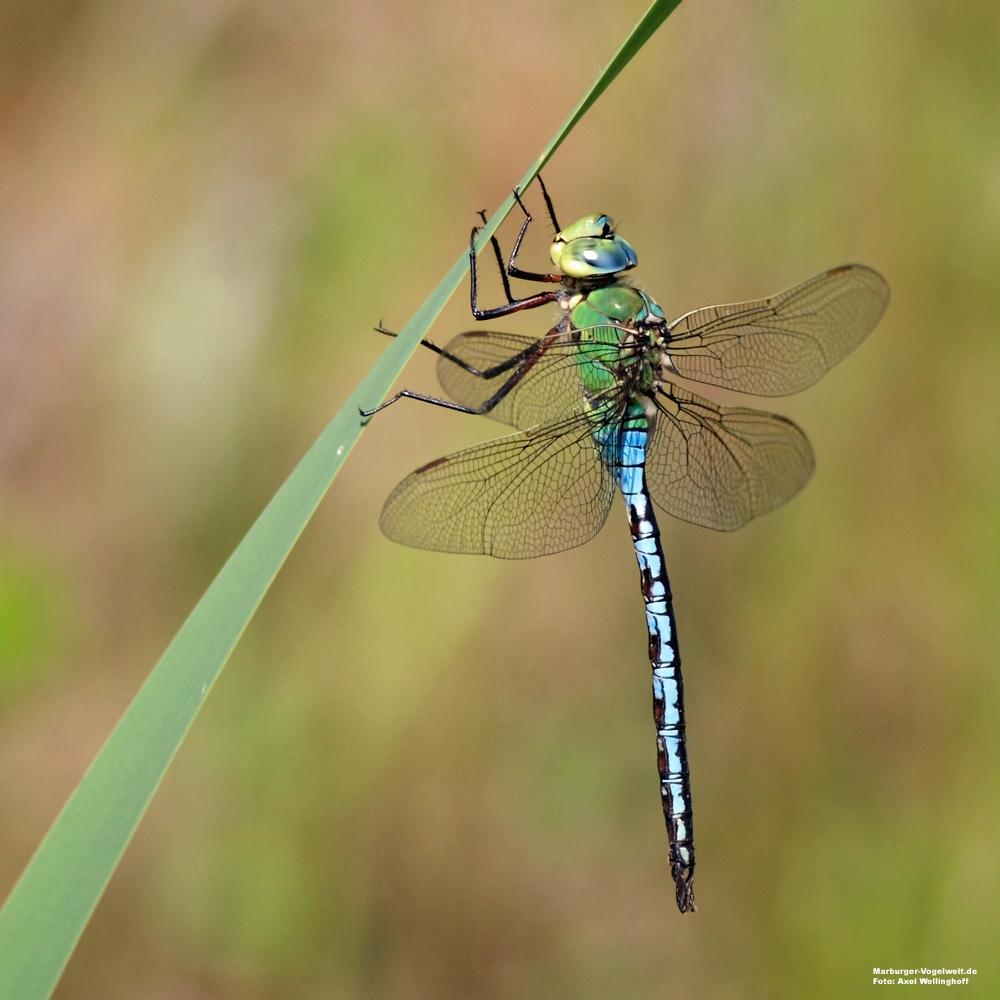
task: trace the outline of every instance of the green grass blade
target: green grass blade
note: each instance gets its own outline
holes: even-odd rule
[[[370,408],[384,398],[411,353],[468,271],[468,254],[463,253],[312,446],[244,538],[187,619],[56,820],[0,912],[0,1000],[41,1000],[50,996],[74,948],[162,778],[214,682],[291,549],[361,434],[360,407]],[[527,187],[583,115],[681,0],[656,0],[518,186]],[[514,205],[512,195],[489,221],[480,239],[484,242]]]

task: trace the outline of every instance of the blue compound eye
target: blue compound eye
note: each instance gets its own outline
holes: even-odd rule
[[[612,220],[607,215],[595,215],[579,220],[559,233],[551,248],[551,260],[567,276],[577,278],[597,277],[616,274],[637,265],[637,256],[629,244],[614,233]]]

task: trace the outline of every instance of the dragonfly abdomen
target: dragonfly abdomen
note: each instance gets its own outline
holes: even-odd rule
[[[616,475],[626,503],[640,575],[646,612],[653,690],[654,715],[657,731],[657,754],[662,806],[669,836],[671,873],[675,883],[678,906],[682,912],[694,911],[693,879],[695,860],[693,841],[692,810],[686,743],[681,666],[671,592],[657,524],[645,479],[645,458],[649,432],[629,417],[621,435]]]

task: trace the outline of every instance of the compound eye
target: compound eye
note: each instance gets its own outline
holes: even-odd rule
[[[625,245],[621,245],[618,240],[598,237],[578,238],[566,244],[558,261],[554,261],[566,275],[576,278],[590,278],[615,274],[634,266]]]

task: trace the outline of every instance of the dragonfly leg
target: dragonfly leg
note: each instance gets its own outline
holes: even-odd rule
[[[511,291],[509,277],[515,277],[525,280],[548,282],[559,280],[557,276],[525,271],[517,267],[516,260],[524,237],[533,219],[520,197],[519,191],[515,188],[513,192],[514,198],[524,214],[525,218],[513,247],[509,260],[505,264],[498,239],[493,234],[490,238],[504,290],[508,303],[516,302]],[[484,224],[488,223],[485,210],[480,210],[479,214]]]
[[[515,277],[522,280],[545,283],[556,283],[562,281],[562,275],[527,271],[517,266],[516,261],[524,238],[533,218],[521,198],[519,191],[515,188],[513,192],[514,197],[525,216],[525,218],[505,267],[502,262],[502,256],[497,241],[493,237],[493,243],[505,288],[508,289],[508,300],[512,301],[509,291],[507,277]],[[551,201],[540,176],[538,177],[550,216],[557,233],[559,228]]]
[[[372,409],[359,408],[359,412],[365,423],[375,414],[404,398],[412,399],[469,414],[480,415],[485,411],[481,409],[465,407],[460,404],[407,390],[401,390]]]
[[[427,339],[422,339],[419,344],[449,361],[475,377],[488,380],[510,371],[534,356],[541,348],[541,341],[535,343],[502,362],[487,369],[478,369],[461,358],[442,348]],[[374,330],[391,337],[397,337],[397,333],[386,328],[380,323]]]
[[[520,197],[520,192],[515,188],[513,192],[514,197],[525,216],[525,220],[519,232],[505,270],[506,275],[524,280],[539,282],[556,282],[561,280],[561,275],[526,271],[516,266],[516,259],[526,232],[533,219],[530,213]],[[540,174],[536,177],[540,185],[550,219],[554,227],[554,232],[558,233],[560,228],[554,211],[554,207]],[[499,248],[494,240],[495,247],[499,262],[500,258]]]
[[[516,247],[520,245],[520,240],[523,235],[524,227],[523,227],[517,243],[509,265],[505,265],[499,243],[495,235],[491,235],[490,240],[493,249],[498,269],[508,303],[513,303],[515,300],[512,294],[509,279],[509,269],[513,264],[513,258],[516,254]],[[488,223],[485,210],[480,210],[479,214],[484,224]]]
[[[561,227],[558,222],[555,213],[552,201],[548,193],[543,180],[539,173],[537,177],[549,215],[554,227],[554,231],[557,233],[561,231]]]
[[[528,271],[518,267],[516,261],[524,238],[533,218],[521,198],[519,190],[515,189],[513,195],[525,217],[506,265],[496,236],[490,237],[507,300],[507,305],[488,309],[480,309],[477,300],[478,275],[475,248],[475,240],[481,228],[473,227],[470,244],[471,308],[475,317],[480,320],[500,317],[522,309],[533,308],[556,299],[556,293],[543,293],[517,300],[513,297],[509,281],[510,277],[533,282],[557,284],[562,282],[563,275]],[[539,181],[550,218],[558,233],[559,229],[551,199],[540,176]],[[480,211],[481,218],[486,222],[486,211]]]
[[[509,301],[505,304],[497,307],[483,309],[478,306],[478,280],[475,241],[481,227],[472,228],[470,240],[470,297],[471,311],[477,320],[487,320],[502,317],[521,310],[533,308],[556,301],[559,295],[557,291],[545,292],[519,299],[511,299],[508,281],[504,282]],[[554,283],[562,282],[562,275],[538,275],[527,279]],[[500,254],[498,244],[494,252]],[[508,273],[514,274],[510,269],[508,264]],[[519,278],[521,274],[515,274]],[[520,243],[520,238],[516,246]]]
[[[505,269],[505,274],[522,280],[553,283],[561,281],[562,275],[527,271],[520,268],[515,264],[524,237],[531,223],[533,218],[521,199],[519,193],[516,188],[513,192],[514,197],[525,216],[525,218],[513,247],[511,254]],[[498,261],[500,259],[499,248],[497,248]]]
[[[512,370],[510,377],[505,380],[497,391],[478,407],[472,408],[438,398],[406,390],[401,391],[371,410],[360,409],[361,416],[367,421],[371,416],[402,398],[409,398],[469,414],[485,415],[495,408],[519,383],[551,345],[551,341],[561,332],[558,326],[552,328],[543,338],[499,365],[483,371],[477,369],[458,357],[426,340],[420,343],[478,378],[491,379]],[[391,336],[397,335],[379,326],[377,330]]]
[[[422,339],[419,344],[437,353],[446,355],[450,360],[454,360],[459,364],[458,359],[454,359],[435,344],[428,340]],[[384,327],[380,321],[378,325],[373,328],[375,331],[393,338],[397,337],[399,334]]]

